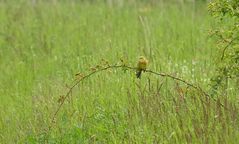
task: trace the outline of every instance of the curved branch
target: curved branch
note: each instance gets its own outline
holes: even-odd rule
[[[225,53],[228,47],[232,45],[234,41],[238,39],[239,37],[236,37],[232,39],[223,49],[222,53],[221,60],[223,60],[225,56]]]
[[[84,76],[73,84],[67,92],[65,96],[63,98],[60,104],[57,108],[51,120],[51,123],[48,130],[49,130],[49,132],[52,127],[52,125],[55,121],[55,119],[60,110],[65,102],[65,101],[70,95],[70,94],[75,87],[82,81],[90,77],[95,74],[109,69],[120,68],[124,68],[128,70],[135,70],[138,68],[124,65],[109,65],[109,66],[99,69],[88,74]],[[172,79],[183,83],[190,87],[195,88],[193,89],[197,90],[207,97],[212,99],[216,102],[217,101],[216,99],[212,97],[204,91],[203,90],[201,87],[194,85],[188,82],[187,81],[177,77],[173,76],[169,74],[155,72],[151,70],[145,70],[146,73],[149,73],[163,77],[167,77]],[[225,108],[225,107],[221,102],[220,105],[221,106]]]

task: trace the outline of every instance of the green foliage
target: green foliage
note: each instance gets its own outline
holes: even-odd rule
[[[215,93],[219,88],[223,88],[223,91],[227,90],[228,86],[228,83],[234,83],[233,87],[238,84],[239,78],[239,1],[237,0],[214,0],[216,1],[210,3],[208,7],[210,12],[212,16],[214,16],[218,25],[217,27],[214,27],[210,34],[215,36],[217,40],[217,45],[219,49],[218,59],[217,66],[217,73],[212,79],[212,87]]]
[[[214,66],[212,59],[215,52],[211,52],[212,42],[206,38],[208,29],[212,22],[204,6],[189,3],[180,5],[165,2],[160,5],[148,5],[135,1],[136,5],[125,5],[121,7],[112,7],[102,1],[98,0],[98,3],[64,2],[59,0],[54,3],[36,0],[37,3],[25,3],[29,0],[2,0],[0,6],[0,67],[1,71],[0,80],[0,143],[108,143],[234,143],[238,141],[238,120],[239,104],[237,100],[238,93],[234,90],[230,98],[220,97],[217,102],[208,99],[199,93],[173,81],[145,73],[141,80],[136,79],[134,72],[119,70],[113,70],[98,74],[86,80],[72,91],[57,116],[51,131],[47,131],[53,115],[75,78],[80,79],[90,71],[95,71],[99,66],[92,67],[100,62],[102,58],[107,59],[111,65],[117,62],[121,64],[135,65],[140,55],[145,55],[149,60],[149,68],[155,71],[168,73],[182,78],[194,84],[199,84],[203,89],[207,88],[210,77],[214,74],[211,70]],[[220,102],[227,106],[229,110],[225,109],[218,104]],[[107,64],[107,60],[102,60],[102,64]],[[119,57],[123,57],[120,63]]]

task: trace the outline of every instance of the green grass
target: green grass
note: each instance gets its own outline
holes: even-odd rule
[[[106,59],[113,64],[118,62],[121,57],[127,59],[130,65],[135,66],[139,55],[145,55],[150,61],[149,69],[160,72],[170,73],[202,87],[207,91],[211,75],[213,75],[215,51],[214,41],[208,39],[207,31],[215,24],[207,13],[206,4],[183,4],[161,3],[153,5],[146,3],[129,3],[122,6],[110,6],[102,2],[94,3],[69,3],[59,2],[55,4],[43,2],[36,5],[32,5],[23,1],[18,3],[12,2],[0,2],[0,100],[0,143],[235,143],[239,141],[238,120],[238,93],[234,88],[228,97],[220,97],[217,102],[207,99],[195,90],[189,89],[186,93],[186,86],[168,79],[144,73],[141,80],[136,79],[134,72],[125,72],[120,69],[98,73],[77,86],[57,116],[56,122],[51,131],[46,132],[52,117],[58,106],[58,98],[67,92],[77,72],[89,73],[91,67],[100,63],[101,59]],[[219,101],[229,107],[228,111],[218,105]],[[159,84],[163,84],[160,90]]]

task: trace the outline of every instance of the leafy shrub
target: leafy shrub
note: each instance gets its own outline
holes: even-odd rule
[[[233,83],[233,85],[237,84],[238,86],[239,70],[239,0],[215,0],[209,4],[209,10],[212,16],[215,18],[218,25],[211,31],[211,33],[217,40],[217,47],[219,48],[219,52],[217,60],[217,68],[215,76],[212,79],[212,87],[213,93],[217,92],[221,87],[224,92],[228,87],[229,83]]]

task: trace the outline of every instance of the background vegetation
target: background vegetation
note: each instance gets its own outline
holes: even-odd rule
[[[239,1],[237,0],[233,1],[219,0],[215,0],[214,2],[210,3],[209,8],[209,10],[211,14],[215,19],[218,25],[211,31],[211,35],[215,37],[217,41],[218,53],[217,62],[216,62],[218,65],[215,76],[212,79],[212,87],[213,93],[217,92],[219,91],[225,95],[227,95],[228,91],[229,90],[230,90],[231,85],[237,85],[238,87],[239,77],[239,22],[238,24],[239,18]]]
[[[181,83],[164,77],[159,77],[148,73],[144,73],[141,80],[135,78],[135,72],[114,69],[99,73],[86,80],[75,88],[63,106],[53,123],[51,130],[48,130],[54,113],[59,105],[60,98],[65,95],[75,78],[74,75],[79,72],[85,74],[90,73],[95,66],[100,64],[106,60],[111,64],[120,63],[120,59],[126,60],[128,65],[135,66],[138,56],[145,55],[150,61],[149,69],[160,72],[168,73],[181,78],[201,87],[208,92],[212,90],[214,83],[215,70],[220,69],[217,58],[221,56],[220,49],[225,45],[220,45],[218,50],[214,40],[208,34],[214,33],[216,27],[235,25],[230,16],[222,23],[218,22],[207,13],[207,3],[191,1],[123,1],[69,1],[30,1],[22,0],[17,2],[1,0],[0,5],[0,110],[0,143],[235,143],[239,141],[238,120],[238,89],[235,79],[225,86],[213,89],[216,93],[216,101]],[[213,11],[220,2],[220,1],[208,8]],[[216,86],[220,83],[216,81]]]

